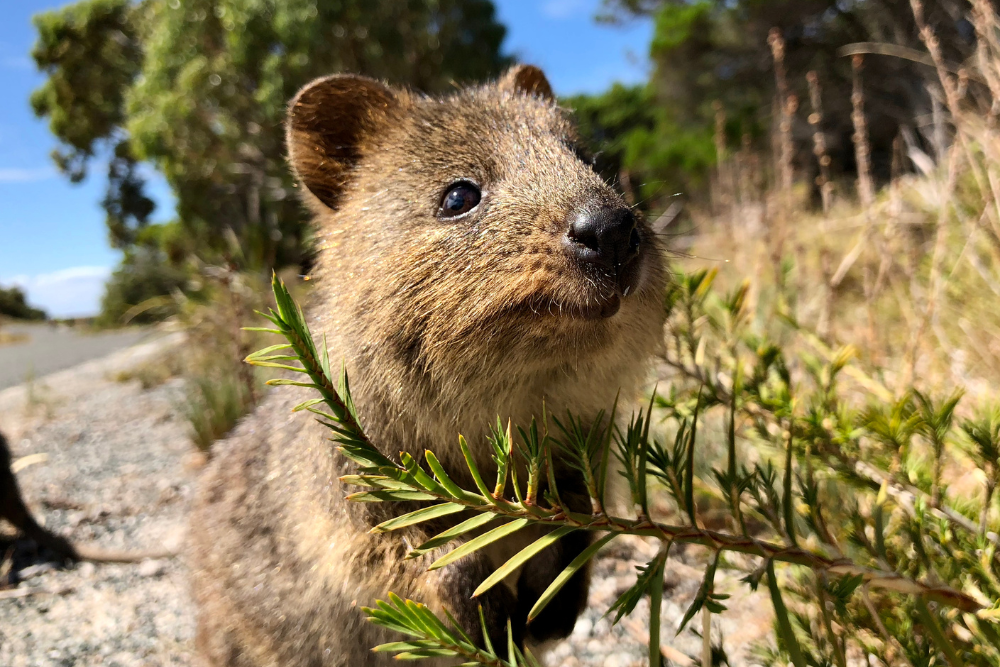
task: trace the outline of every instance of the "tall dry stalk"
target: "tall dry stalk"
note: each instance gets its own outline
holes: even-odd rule
[[[992,96],[992,102],[989,117],[991,127],[995,126],[996,119],[1000,112],[1000,61],[991,55],[1000,53],[1000,41],[998,35],[997,16],[988,0],[971,0],[972,7],[971,16],[977,35],[977,65],[980,72],[987,84]]]
[[[725,133],[725,124],[726,118],[724,108],[720,100],[713,101],[713,108],[715,115],[714,140],[717,156],[717,163],[720,170],[720,182],[721,180],[721,167],[725,160],[726,156]]]
[[[856,159],[858,176],[857,185],[859,198],[863,207],[868,209],[875,201],[874,187],[871,172],[870,154],[871,152],[867,124],[864,109],[864,96],[861,75],[863,67],[863,56],[855,54],[852,58],[852,120],[854,128],[853,140]]]
[[[814,154],[816,157],[819,169],[819,174],[816,179],[816,183],[820,191],[824,215],[828,215],[832,204],[832,183],[830,177],[830,168],[831,160],[827,152],[825,138],[822,127],[823,115],[821,89],[817,73],[811,70],[807,75],[812,113],[809,116],[808,120],[813,129]]]
[[[990,230],[994,236],[991,246],[995,250],[1000,243],[1000,177],[997,172],[1000,159],[996,130],[997,118],[1000,114],[1000,36],[1000,28],[997,15],[988,0],[972,0],[973,9],[971,15],[978,39],[977,57],[978,69],[987,83],[992,98],[986,126],[989,138],[982,142],[983,148],[989,158],[986,171],[994,207],[983,213],[991,224]]]
[[[738,197],[741,203],[745,203],[756,197],[759,191],[757,187],[756,179],[759,175],[755,173],[753,165],[758,157],[752,150],[752,143],[750,135],[745,133],[741,139],[741,146],[735,157],[736,165],[736,173],[735,177]]]
[[[790,192],[793,181],[792,159],[793,155],[793,144],[791,131],[792,117],[797,104],[789,93],[784,59],[785,55],[785,44],[779,28],[772,28],[769,34],[768,42],[772,52],[775,74],[778,102],[778,110],[780,115],[779,134],[780,145],[779,168],[782,189],[786,194]]]
[[[918,325],[912,337],[906,357],[906,365],[901,380],[901,386],[907,386],[915,376],[920,347],[929,324],[933,322],[938,315],[937,308],[946,281],[943,269],[948,238],[951,203],[958,177],[960,161],[954,145],[948,153],[948,173],[946,181],[941,191],[940,204],[934,242],[926,304]]]
[[[823,113],[821,88],[818,76],[814,70],[807,73],[811,110],[808,120],[813,129],[813,151],[817,161],[819,172],[816,181],[820,194],[824,214],[820,221],[820,232],[823,239],[820,249],[820,266],[823,294],[816,328],[819,335],[825,338],[829,333],[831,313],[835,294],[830,282],[832,271],[832,258],[829,247],[826,242],[829,213],[832,205],[832,192],[833,186],[830,176],[830,168],[831,160],[827,152],[825,137],[822,127]]]
[[[736,196],[732,165],[727,155],[725,132],[726,115],[725,110],[721,102],[717,100],[712,103],[715,115],[714,136],[713,134],[717,160],[717,192],[719,209],[732,215]],[[735,218],[730,221],[735,225]]]
[[[968,161],[970,170],[981,192],[985,192],[985,185],[980,174],[970,140],[963,128],[964,124],[961,111],[961,99],[964,89],[960,81],[955,80],[942,54],[938,38],[924,19],[922,0],[909,0],[921,40],[930,55],[943,90],[946,105],[956,131],[956,135]],[[948,158],[955,159],[955,155]]]
[[[864,108],[864,99],[861,75],[863,60],[862,55],[853,55],[852,60],[853,79],[852,104],[852,120],[855,131],[852,138],[854,144],[858,176],[857,183],[858,196],[862,206],[865,223],[859,238],[851,250],[847,253],[830,279],[829,286],[833,289],[837,288],[866,248],[873,228],[872,209],[875,200],[870,161],[870,146]]]
[[[920,38],[932,59],[945,94],[945,101],[955,123],[959,117],[959,103],[960,99],[957,85],[950,72],[941,52],[939,40],[924,19],[922,0],[909,0]]]
[[[928,326],[933,324],[938,332],[939,304],[949,278],[955,271],[946,272],[944,265],[946,258],[952,211],[960,218],[963,214],[954,203],[957,184],[963,159],[975,181],[978,189],[987,200],[986,208],[989,209],[989,201],[997,202],[995,170],[992,166],[1000,155],[989,155],[995,143],[989,132],[976,136],[975,129],[982,123],[962,113],[961,102],[967,83],[967,75],[961,73],[956,81],[942,54],[938,38],[925,20],[922,0],[909,0],[920,38],[934,64],[956,139],[949,150],[938,147],[939,158],[947,157],[947,178],[938,188],[938,216],[925,304],[907,350],[905,368],[901,381],[909,382],[915,374],[920,346]],[[990,82],[991,59],[985,53],[992,41],[996,41],[995,31],[991,30],[996,18],[995,12],[984,3],[973,0],[972,14],[980,42],[979,47],[980,59],[987,65],[981,73],[990,90],[994,90]],[[987,153],[986,180],[984,180],[974,144]],[[963,250],[957,261],[964,255],[971,257],[976,250],[967,251]],[[966,246],[973,241],[969,237]]]
[[[769,33],[768,42],[771,49],[774,67],[776,86],[775,116],[779,118],[777,134],[774,138],[778,162],[777,169],[780,180],[780,203],[777,216],[767,228],[771,257],[776,283],[780,286],[784,285],[785,277],[783,266],[784,249],[787,239],[792,206],[793,164],[794,145],[792,135],[792,120],[798,105],[797,98],[789,93],[785,64],[785,43],[779,28],[772,28]]]

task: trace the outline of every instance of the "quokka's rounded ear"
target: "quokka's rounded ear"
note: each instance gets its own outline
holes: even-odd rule
[[[394,116],[400,106],[399,98],[393,90],[378,81],[357,75],[338,74],[316,79],[300,90],[289,104],[286,121],[286,138],[290,164],[299,180],[324,205],[334,209],[366,142],[370,141]]]
[[[549,101],[554,101],[555,97],[551,87],[545,75],[540,68],[532,65],[519,64],[514,66],[505,73],[498,82],[498,89],[537,96]]]

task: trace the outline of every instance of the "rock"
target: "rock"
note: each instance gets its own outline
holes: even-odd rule
[[[614,653],[608,656],[607,656],[604,663],[605,667],[629,667],[633,661],[632,656],[626,653]]]
[[[164,561],[160,560],[144,560],[138,567],[138,575],[144,577],[156,577],[164,573],[166,567]]]
[[[185,469],[190,472],[196,472],[205,466],[208,461],[207,455],[203,452],[199,451],[191,451],[184,455],[182,462]]]
[[[582,639],[589,636],[593,628],[593,623],[587,618],[584,616],[577,621],[572,633],[572,637],[576,639]]]

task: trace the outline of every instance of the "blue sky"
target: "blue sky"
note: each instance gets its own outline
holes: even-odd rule
[[[105,166],[98,160],[91,165],[91,175],[82,183],[74,186],[56,172],[49,156],[56,144],[45,124],[34,117],[27,100],[32,90],[43,81],[28,54],[35,38],[31,15],[67,3],[49,0],[21,0],[5,4],[0,22],[0,130],[0,285],[20,284],[27,292],[29,301],[60,317],[94,314],[98,310],[103,284],[121,255],[108,246],[103,212],[99,204],[103,195]],[[638,20],[619,27],[596,24],[593,19],[601,0],[495,0],[500,20],[509,28],[504,48],[522,61],[543,67],[558,95],[602,91],[616,81],[633,83],[645,80],[648,67],[647,53],[652,31],[650,23]],[[153,173],[149,193],[159,204],[153,220],[170,219],[173,203],[168,186]]]

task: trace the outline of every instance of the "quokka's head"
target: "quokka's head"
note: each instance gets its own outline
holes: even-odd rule
[[[521,374],[606,358],[645,360],[661,336],[663,279],[662,250],[650,228],[581,158],[570,114],[559,107],[543,74],[535,67],[518,65],[493,85],[462,90],[445,97],[423,97],[356,75],[336,75],[312,81],[290,103],[286,130],[290,160],[317,218],[322,249],[318,264],[321,277],[338,296],[335,307],[350,310],[337,316],[351,327],[359,347],[399,359],[407,368],[427,374],[451,374],[465,366],[481,369],[510,364]]]

